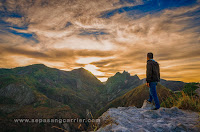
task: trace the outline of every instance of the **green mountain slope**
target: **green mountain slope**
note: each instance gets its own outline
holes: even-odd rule
[[[104,107],[98,111],[95,115],[95,117],[98,117],[110,108],[114,107],[118,107],[120,106],[122,107],[135,106],[140,108],[142,105],[144,100],[149,98],[149,88],[144,84],[141,85],[135,88],[121,96],[117,98],[109,103]],[[160,103],[161,103],[167,98],[173,94],[173,92],[169,89],[165,87],[158,83],[157,87],[157,91]]]
[[[10,69],[0,68],[0,123],[7,124],[7,128],[11,128],[12,123],[8,121],[13,117],[21,118],[25,117],[30,118],[73,118],[85,118],[89,111],[94,115],[96,113],[96,117],[100,116],[101,114],[109,108],[113,107],[134,105],[140,108],[144,100],[148,98],[148,88],[144,85],[140,85],[144,83],[137,75],[131,76],[128,72],[124,71],[123,73],[118,72],[113,76],[108,79],[105,84],[98,80],[92,73],[87,70],[83,68],[75,69],[71,71],[65,71],[54,68],[50,68],[42,64],[36,64],[32,65]],[[158,89],[160,103],[173,93],[170,90],[159,84]],[[71,129],[77,130],[79,124],[70,124]],[[85,130],[86,124],[82,124],[81,130]],[[42,129],[48,129],[52,126],[43,126]],[[17,130],[21,126],[12,126]],[[29,129],[26,124],[24,124],[25,130]],[[30,127],[35,129],[39,126],[32,126]]]
[[[12,87],[12,89],[18,85],[22,85],[29,88],[26,89],[31,89],[32,91],[40,93],[44,95],[48,98],[56,101],[71,106],[72,110],[82,116],[86,116],[86,109],[93,112],[102,107],[100,96],[98,96],[100,92],[103,87],[103,85],[92,73],[88,71],[83,68],[76,69],[71,71],[64,71],[53,68],[50,68],[42,64],[36,64],[24,67],[19,67],[12,69],[0,69],[0,88],[3,92],[7,92],[6,97],[2,94],[0,97],[1,100],[7,100],[13,102],[12,97],[13,98],[12,94],[13,90],[11,91],[6,91],[7,87]],[[21,95],[25,95],[20,93],[22,92],[13,93],[14,94],[19,94],[19,99]],[[34,102],[36,100],[32,100],[34,101],[27,103],[29,104]],[[15,98],[18,98],[18,95],[15,95]],[[25,99],[31,98],[35,98],[33,97],[28,97]],[[25,90],[24,92],[31,91],[29,90]],[[34,94],[30,94],[30,96],[34,96]]]
[[[142,84],[142,82],[137,75],[131,76],[129,72],[124,71],[123,73],[118,72],[113,76],[109,78],[108,79],[105,84],[104,95],[107,99],[107,102],[109,102],[118,97],[124,94],[134,88]]]
[[[46,124],[42,123],[30,123],[24,122],[16,123],[15,124],[14,119],[55,119],[63,118],[61,119],[74,118],[80,118],[80,116],[73,111],[72,110],[68,105],[63,104],[60,102],[53,100],[49,98],[43,94],[30,88],[29,86],[21,83],[21,84],[16,83],[15,85],[14,83],[0,89],[0,127],[2,131],[46,131],[53,132],[57,129],[52,129],[52,126],[55,126],[62,127],[62,125],[58,123],[50,123]],[[84,130],[86,124],[82,123],[82,127],[83,126],[81,129],[77,126],[81,123],[68,123],[69,130],[70,129],[74,131],[83,130]]]

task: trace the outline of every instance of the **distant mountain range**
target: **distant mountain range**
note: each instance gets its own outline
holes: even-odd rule
[[[137,75],[131,76],[129,72],[124,71],[123,73],[118,72],[104,83],[98,80],[92,73],[87,70],[83,68],[75,69],[71,71],[65,71],[54,68],[50,68],[42,64],[36,64],[32,65],[10,69],[0,68],[0,118],[2,122],[5,121],[4,118],[11,117],[22,117],[27,116],[31,118],[36,117],[40,117],[35,115],[31,114],[34,110],[39,115],[48,116],[42,112],[44,111],[42,110],[49,111],[48,117],[53,117],[56,115],[60,117],[64,116],[65,118],[70,117],[75,117],[86,118],[89,113],[95,114],[98,111],[104,111],[108,108],[115,105],[116,100],[123,98],[121,102],[117,105],[127,106],[122,103],[130,103],[132,99],[136,101],[134,104],[132,101],[131,105],[141,106],[141,103],[137,104],[136,102],[141,102],[147,97],[147,92],[145,86],[143,85],[144,79],[140,80],[140,79]],[[164,87],[159,84],[159,90],[161,86],[162,91],[169,91],[169,89],[174,91],[183,89],[184,82],[176,81],[167,81],[162,79],[160,83],[166,87]],[[62,110],[68,111],[68,115],[64,114],[58,115],[59,111],[64,111]],[[77,126],[69,126],[73,128],[71,129],[78,130]],[[81,127],[85,128],[84,123]],[[139,90],[141,92],[135,92]],[[165,93],[163,96],[166,97]]]
[[[170,80],[160,79],[160,84],[161,84],[166,87],[172,90],[173,91],[181,91],[184,87],[185,83],[181,81],[176,81]],[[143,80],[142,78],[142,83],[146,83],[146,78],[144,78]]]

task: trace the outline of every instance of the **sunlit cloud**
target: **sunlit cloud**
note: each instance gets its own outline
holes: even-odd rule
[[[54,0],[49,1],[43,0],[38,0],[30,2],[23,0],[6,0],[0,2],[0,67],[9,68],[38,63],[42,63],[48,66],[65,70],[71,70],[79,67],[83,67],[90,71],[103,81],[117,72],[121,72],[125,70],[129,72],[133,75],[137,74],[141,78],[145,78],[146,58],[146,52],[153,52],[155,59],[159,62],[161,69],[161,77],[165,79],[188,81],[200,81],[199,69],[200,55],[200,26],[199,22],[200,18],[200,3],[196,0],[177,1],[169,0],[150,0],[152,1],[137,0]]]
[[[111,57],[103,57],[105,58],[99,57],[88,57],[80,58],[75,62],[82,64],[89,64],[93,62],[97,62],[97,61],[109,59],[114,58],[113,56]]]
[[[89,65],[85,65],[84,68],[88,70],[93,73],[93,74],[98,76],[99,75],[103,75],[103,73],[97,70],[100,68],[98,68],[94,65],[88,64]]]

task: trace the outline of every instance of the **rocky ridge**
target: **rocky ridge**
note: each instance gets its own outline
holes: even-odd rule
[[[118,131],[123,132],[172,132],[176,131],[187,132],[199,132],[200,128],[198,126],[199,120],[199,116],[197,112],[191,112],[183,110],[178,109],[177,107],[167,108],[161,108],[158,110],[149,110],[154,107],[152,104],[149,104],[145,101],[142,107],[143,108],[139,108],[128,106],[130,107],[125,107],[111,108],[101,116],[98,118],[102,121],[98,124],[100,128],[96,131],[101,132],[109,132],[113,131],[118,132]]]

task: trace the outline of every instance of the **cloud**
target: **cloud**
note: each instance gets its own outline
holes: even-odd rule
[[[198,81],[200,76],[194,71],[198,71],[198,66],[194,68],[192,64],[199,60],[200,56],[199,49],[200,51],[199,42],[199,33],[194,30],[199,28],[199,25],[196,25],[191,28],[187,28],[191,22],[191,16],[187,15],[199,10],[199,6],[195,6],[191,8],[181,8],[174,10],[166,10],[161,13],[158,13],[154,15],[148,15],[140,19],[134,20],[129,23],[133,24],[120,28],[115,34],[117,39],[113,40],[113,42],[123,48],[125,52],[119,52],[118,56],[114,59],[105,61],[101,61],[92,63],[98,67],[100,67],[102,71],[110,73],[112,72],[113,74],[118,71],[128,70],[133,74],[140,73],[140,77],[145,77],[145,61],[147,52],[154,52],[156,58],[159,62],[161,66],[162,72],[161,74],[163,78],[169,79],[173,77],[178,80],[191,81],[193,80]],[[191,62],[194,58],[195,61],[187,65],[187,63]],[[171,68],[164,68],[171,65]],[[172,74],[176,71],[176,75]],[[197,16],[197,14],[194,15]]]
[[[165,79],[172,78],[179,80],[193,80],[197,81],[200,79],[198,73],[198,62],[200,57],[199,16],[200,18],[199,7],[199,1],[181,1],[177,3],[171,0],[167,1],[162,0],[158,3],[156,0],[148,1],[137,0],[133,1],[125,0],[60,0],[53,0],[49,1],[39,0],[29,2],[25,0],[16,1],[18,0],[6,1],[0,1],[0,24],[0,49],[1,53],[0,67],[12,67],[37,63],[44,63],[50,66],[62,69],[72,69],[78,67],[85,67],[88,65],[97,73],[99,78],[109,77],[119,71],[127,70],[133,74],[138,74],[141,78],[145,77],[146,57],[146,52],[153,52],[156,60],[159,62],[162,70],[161,74]],[[88,58],[94,58],[96,57],[101,59],[94,60],[88,61]],[[80,58],[85,58],[85,61],[77,63]],[[98,71],[104,74],[99,76]],[[176,71],[177,75],[173,75],[174,71]]]

